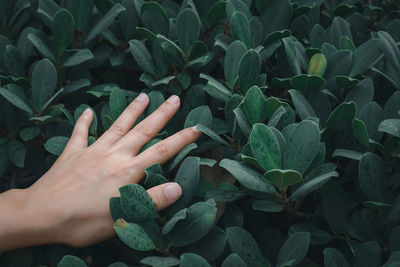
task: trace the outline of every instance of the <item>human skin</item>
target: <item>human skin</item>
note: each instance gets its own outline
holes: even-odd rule
[[[119,197],[119,188],[126,184],[139,182],[145,174],[143,169],[157,162],[164,163],[186,146],[195,141],[201,136],[201,132],[194,127],[184,129],[152,146],[139,154],[141,147],[155,136],[173,116],[179,108],[180,104],[179,96],[172,96],[150,115],[134,127],[135,122],[143,112],[148,104],[149,100],[146,94],[140,94],[124,111],[112,125],[95,143],[88,147],[88,130],[94,115],[90,109],[86,110],[77,121],[70,139],[63,152],[50,169],[28,189],[14,189],[0,194],[0,252],[23,247],[56,243],[60,243],[76,247],[87,246],[113,237],[115,233],[109,207],[109,197]],[[170,205],[178,199],[182,193],[181,189],[177,183],[166,183],[147,190],[157,209],[160,210]]]

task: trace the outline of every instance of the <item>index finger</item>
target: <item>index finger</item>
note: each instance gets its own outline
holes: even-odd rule
[[[194,142],[201,136],[202,132],[196,129],[196,125],[192,127],[186,128],[163,140],[153,145],[135,157],[135,165],[139,167],[144,169],[149,166],[158,162],[162,165],[164,163],[175,155],[181,150],[188,145]]]

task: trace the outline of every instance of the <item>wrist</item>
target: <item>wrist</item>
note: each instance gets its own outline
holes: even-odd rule
[[[0,220],[0,251],[10,250],[24,247],[48,244],[53,243],[59,243],[58,236],[55,231],[55,223],[50,220],[48,222],[46,216],[39,211],[43,209],[36,209],[36,201],[32,196],[31,191],[27,189],[13,189],[0,194],[0,210],[4,216]]]

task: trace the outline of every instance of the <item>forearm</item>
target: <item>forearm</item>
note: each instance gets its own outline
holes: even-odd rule
[[[35,211],[29,208],[29,194],[27,190],[14,189],[0,194],[0,251],[5,251],[23,247],[26,247],[51,243],[55,242],[54,231],[48,230],[46,232],[45,216],[35,213]]]

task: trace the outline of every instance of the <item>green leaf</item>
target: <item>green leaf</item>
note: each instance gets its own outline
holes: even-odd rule
[[[384,198],[385,172],[384,162],[382,158],[372,153],[368,152],[364,154],[359,163],[359,168],[358,172],[359,174],[358,179],[361,191],[368,200],[382,202]]]
[[[387,60],[387,65],[384,71],[383,71],[385,75],[387,75],[394,83],[397,87],[398,88],[400,88],[400,76],[399,78],[398,74],[400,71],[400,63],[398,59],[399,57],[400,59],[400,50],[393,39],[388,33],[383,31],[379,31],[377,34],[381,40],[380,45],[385,56],[386,62]]]
[[[295,127],[291,135],[286,139],[287,143],[287,153],[285,153],[284,168],[289,169],[295,170],[303,174],[308,168],[311,164],[313,160],[318,153],[319,149],[320,138],[321,138],[318,126],[317,124],[308,120],[304,120]]]
[[[187,55],[191,49],[198,38],[200,31],[201,24],[197,14],[191,8],[187,8],[180,12],[177,18],[175,28],[176,26],[176,33],[178,40],[180,46]]]
[[[230,20],[230,24],[232,35],[235,40],[239,40],[242,42],[249,48],[252,46],[251,37],[251,30],[250,25],[248,19],[245,14],[239,11],[235,11],[232,16]]]
[[[222,267],[247,267],[246,263],[243,260],[240,256],[235,253],[231,253],[228,257],[227,256],[221,266]]]
[[[127,106],[126,97],[125,99],[125,94],[122,90],[117,87],[115,87],[112,91],[109,98],[109,105],[111,114],[113,119],[116,120],[121,114],[125,109]]]
[[[378,131],[386,133],[396,137],[400,137],[400,119],[387,119],[383,121],[379,124],[379,126]]]
[[[17,48],[15,46],[11,45],[7,45],[6,48],[5,52],[4,57],[5,64],[8,70],[9,74],[15,77],[22,77],[25,75],[24,62],[24,61],[21,54]]]
[[[56,60],[56,57],[54,52],[51,46],[50,41],[47,36],[43,33],[39,31],[36,31],[35,34],[30,33],[27,35],[28,41],[29,39],[41,55],[47,58],[53,62],[57,61]]]
[[[233,160],[228,159],[224,159],[220,161],[219,166],[225,169],[229,172],[244,186],[249,189],[260,192],[271,193],[275,192],[275,190],[271,183],[265,178],[261,175],[252,169],[243,164]]]
[[[194,266],[199,267],[211,267],[211,265],[202,257],[196,254],[192,253],[183,253],[180,258],[180,262],[179,266],[182,267],[190,267]]]
[[[145,258],[144,258],[139,262],[142,264],[149,265],[155,267],[166,267],[177,266],[180,262],[177,258],[169,257],[150,256]]]
[[[89,20],[90,22],[91,13],[93,6],[93,0],[77,0],[75,1],[67,1],[66,3],[66,7],[71,13],[73,15],[76,29],[82,31],[87,28],[90,25]]]
[[[290,1],[286,0],[272,0],[267,3],[263,3],[262,6],[263,11],[261,12],[261,16],[260,18],[263,25],[264,30],[264,34],[267,35],[274,31],[286,29],[291,19],[292,15],[292,10],[291,6]]]
[[[354,134],[359,142],[359,143],[368,147],[369,145],[369,139],[367,127],[363,121],[356,118],[354,118],[352,122],[352,126]]]
[[[344,149],[336,149],[333,154],[332,157],[344,157],[350,159],[356,160],[360,160],[362,156],[362,154],[358,152]]]
[[[180,151],[175,157],[168,162],[168,167],[166,168],[166,172],[168,173],[172,171],[178,164],[181,160],[185,158],[191,151],[197,148],[197,147],[196,143],[191,143]]]
[[[88,49],[83,49],[79,50],[76,50],[76,52],[70,56],[65,58],[62,63],[62,66],[65,67],[73,67],[88,61],[94,58],[94,56],[90,50]]]
[[[266,170],[277,169],[281,168],[281,152],[279,144],[275,134],[271,131],[269,127],[265,125],[260,123],[256,123],[253,127],[250,136],[249,140],[252,152],[258,163]]]
[[[226,4],[226,15],[229,22],[235,12],[242,12],[249,20],[252,16],[251,11],[250,11],[248,6],[243,2],[245,1],[237,0],[228,0]]]
[[[119,188],[120,196],[121,194],[121,207],[125,214],[131,219],[136,222],[145,222],[157,217],[158,213],[153,201],[150,196],[147,192],[141,185],[135,184],[128,184]]]
[[[0,94],[12,104],[18,108],[26,112],[31,116],[32,116],[34,112],[33,111],[23,100],[16,95],[10,91],[4,88],[1,88],[0,86]]]
[[[294,200],[298,199],[305,196],[314,191],[330,180],[333,177],[338,177],[339,175],[337,172],[333,171],[331,172],[325,173],[319,176],[304,184],[300,187],[291,195],[289,199]]]
[[[302,176],[299,172],[291,170],[286,170],[272,169],[274,170],[270,170],[264,174],[264,177],[268,179],[271,183],[282,189],[291,185],[293,185],[301,181],[302,180]]]
[[[239,73],[238,71],[239,81],[240,87],[242,92],[247,92],[247,90],[251,87],[256,84],[256,81],[258,76],[260,72],[261,64],[261,59],[259,54],[256,50],[252,49],[249,49],[243,56],[240,61],[239,66]]]
[[[179,221],[186,219],[187,215],[187,208],[184,208],[178,212],[166,223],[162,229],[162,235],[165,235],[169,233],[175,226]]]
[[[32,101],[34,105],[37,109],[42,110],[42,108],[45,104],[52,96],[56,88],[57,78],[57,72],[54,65],[50,60],[46,59],[42,59],[37,63],[33,69],[31,78],[32,92]]]
[[[58,10],[54,17],[53,22],[52,29],[54,41],[57,48],[59,52],[63,52],[67,49],[74,39],[75,28],[74,25],[74,19],[71,13],[67,9],[61,8],[63,9]]]
[[[117,3],[103,16],[91,30],[88,35],[85,41],[85,45],[94,39],[103,32],[106,28],[110,26],[115,19],[121,12],[127,10],[123,6]]]
[[[207,12],[206,19],[207,26],[210,27],[212,26],[225,17],[226,17],[226,1],[222,0],[215,2],[208,10]]]
[[[266,212],[281,212],[284,208],[282,204],[281,203],[277,203],[273,201],[267,200],[257,200],[252,203],[252,208],[255,210]]]
[[[263,94],[258,86],[253,86],[248,90],[244,99],[243,108],[247,119],[251,125],[258,123],[263,121],[265,113],[265,103],[264,94]]]
[[[131,40],[130,42],[129,40],[130,51],[137,64],[146,72],[154,76],[156,73],[156,68],[154,64],[153,60],[149,52],[145,46],[140,41],[136,40]]]
[[[12,138],[8,144],[8,156],[11,162],[16,166],[20,168],[23,168],[25,164],[24,165],[26,154],[26,150],[24,144],[17,140],[13,139]]]
[[[81,259],[75,256],[69,255],[67,255],[62,258],[62,259],[57,265],[57,267],[87,267],[86,263]]]
[[[57,156],[61,155],[65,147],[69,140],[69,138],[68,137],[60,136],[55,136],[49,139],[48,139],[44,145],[45,149],[50,153]]]
[[[121,202],[120,197],[113,197],[109,198],[109,207],[111,216],[114,222],[118,220],[119,218],[123,218],[124,220],[128,220],[128,218],[126,214],[124,212],[121,207]]]
[[[241,198],[245,195],[245,193],[241,191],[235,186],[229,183],[222,183],[218,185],[217,189],[208,190],[206,193],[204,198],[208,200],[209,199],[213,199],[218,202],[231,202]]]
[[[212,130],[206,126],[201,124],[197,124],[196,127],[197,130],[201,131],[215,141],[226,146],[229,146],[229,143],[228,143]]]
[[[290,80],[291,84],[294,88],[299,90],[307,94],[309,90],[315,90],[323,88],[325,84],[326,83],[324,79],[319,76],[315,75],[301,74],[295,76]]]
[[[197,202],[187,209],[186,218],[177,222],[174,228],[169,232],[168,237],[170,244],[175,247],[183,247],[194,243],[199,240],[203,237],[210,231],[214,224],[216,217],[217,209],[214,204],[207,202]]]
[[[369,40],[365,42],[357,48],[353,55],[353,61],[351,70],[349,74],[350,77],[353,77],[359,74],[363,73],[372,67],[378,57],[381,53],[380,48],[379,50],[380,40],[375,38]]]
[[[212,126],[212,114],[210,109],[207,105],[203,105],[196,108],[191,111],[186,118],[184,125],[184,128],[186,128],[194,126],[199,123],[209,128],[213,127]]]
[[[291,235],[298,232],[309,232],[310,234],[310,244],[315,245],[320,245],[328,243],[331,240],[332,236],[328,232],[324,231],[313,225],[307,224],[293,224],[289,229],[288,234]]]
[[[345,120],[351,120],[355,117],[356,111],[356,104],[353,102],[345,102],[341,104],[330,114],[326,124],[327,127],[336,128]]]
[[[234,86],[235,83],[238,77],[238,73],[240,60],[247,50],[245,45],[240,41],[239,40],[235,40],[228,46],[224,59],[224,75],[225,79],[230,86]]]
[[[297,232],[297,233],[290,235],[281,248],[278,255],[277,260],[277,266],[284,266],[288,262],[294,259],[294,264],[299,263],[306,255],[309,249],[310,241],[310,233],[306,232]]]
[[[208,81],[207,85],[203,87],[203,91],[204,90],[213,97],[223,102],[226,102],[231,98],[232,94],[228,89],[216,80],[210,76],[203,73],[202,74],[201,72],[200,77],[201,78],[208,80]]]
[[[345,258],[342,253],[338,250],[334,248],[325,248],[323,252],[324,256],[324,263],[326,267],[347,267],[349,266]]]
[[[182,190],[182,195],[178,201],[172,206],[179,210],[188,205],[195,194],[197,190],[199,182],[200,177],[199,164],[199,157],[187,157],[182,163],[179,168],[176,174],[174,181],[179,184]]]
[[[26,127],[28,128],[24,128],[18,132],[22,140],[26,142],[35,139],[40,133],[40,132],[39,128],[33,127]]]
[[[352,40],[346,36],[342,36],[340,39],[340,48],[341,50],[346,49],[351,51],[354,52],[356,48]]]
[[[248,266],[267,266],[266,262],[265,262],[261,251],[252,235],[243,228],[235,226],[233,227],[229,227],[226,229],[228,240],[229,246],[233,252],[237,254],[246,262]]]
[[[135,250],[142,251],[147,251],[155,249],[155,246],[153,242],[140,226],[136,224],[132,223],[128,223],[122,219],[118,219],[113,225],[116,232],[118,236],[124,244]]]
[[[296,90],[290,88],[289,92],[291,96],[293,103],[300,118],[303,120],[309,117],[318,117],[315,113],[311,106],[305,98],[302,93]]]

